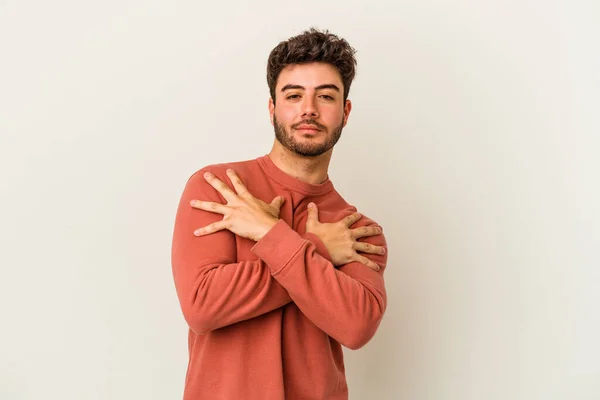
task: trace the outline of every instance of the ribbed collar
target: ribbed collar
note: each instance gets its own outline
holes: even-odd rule
[[[327,175],[327,180],[320,184],[311,184],[300,180],[290,175],[278,168],[267,154],[261,157],[257,158],[258,163],[269,177],[284,187],[308,195],[314,195],[312,196],[322,195],[327,193],[334,189],[333,184]]]

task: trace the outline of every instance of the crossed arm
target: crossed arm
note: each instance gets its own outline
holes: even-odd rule
[[[190,206],[190,200],[199,199],[224,204],[225,200],[198,172],[188,181],[180,202],[175,223],[172,252],[172,267],[177,291],[183,313],[191,329],[198,333],[202,333],[255,317],[283,306],[292,300],[313,323],[348,348],[360,348],[373,336],[380,322],[386,307],[386,294],[382,275],[388,254],[369,254],[369,259],[382,267],[378,272],[355,260],[335,268],[325,245],[315,234],[309,233],[301,236],[281,220],[268,221],[269,229],[257,235],[258,241],[253,244],[252,251],[259,259],[251,261],[237,261],[237,241],[253,240],[247,237],[238,237],[228,228],[197,236],[191,234],[199,228],[218,223],[224,218],[222,214],[195,209]],[[385,237],[381,234],[364,239],[366,243],[386,247]],[[356,224],[366,225],[369,221],[365,218]]]

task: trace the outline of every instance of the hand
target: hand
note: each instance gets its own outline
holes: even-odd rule
[[[286,198],[278,196],[269,204],[253,196],[232,169],[228,169],[227,173],[235,189],[235,192],[210,172],[204,174],[206,181],[218,191],[227,200],[227,205],[208,201],[192,200],[190,204],[194,208],[225,215],[222,220],[198,229],[193,234],[197,236],[207,235],[221,230],[226,229],[242,237],[257,241],[261,239],[279,220],[280,208]]]
[[[374,236],[382,233],[381,228],[373,226],[366,226],[354,229],[348,228],[362,217],[359,213],[355,213],[346,217],[335,223],[320,223],[318,219],[318,211],[317,207],[314,203],[310,203],[308,209],[308,215],[306,225],[306,231],[314,234],[322,241],[329,252],[334,266],[341,266],[353,261],[357,261],[366,265],[376,271],[380,269],[378,264],[363,256],[357,253],[357,251],[374,254],[385,254],[385,247],[377,246],[368,243],[355,241],[359,237]]]

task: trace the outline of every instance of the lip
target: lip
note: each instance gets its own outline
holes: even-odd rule
[[[302,125],[298,127],[297,130],[315,132],[321,130],[315,126],[307,125]]]

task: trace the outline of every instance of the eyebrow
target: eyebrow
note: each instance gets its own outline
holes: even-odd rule
[[[328,89],[332,89],[340,93],[340,89],[334,84],[324,84],[316,87],[315,86],[315,90]],[[292,89],[298,89],[305,90],[305,87],[304,87],[300,85],[290,84],[286,84],[288,85],[283,86],[281,90],[281,92]]]

